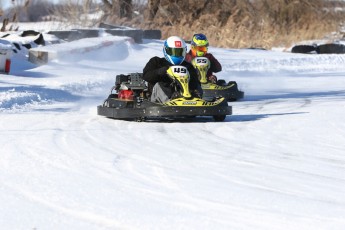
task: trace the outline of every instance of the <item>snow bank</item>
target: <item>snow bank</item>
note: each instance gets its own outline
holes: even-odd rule
[[[108,47],[112,45],[116,45],[120,43],[129,42],[133,43],[133,39],[129,37],[123,38],[125,37],[111,36],[104,36],[106,37],[87,38],[74,41],[66,43],[56,44],[34,48],[29,50],[29,61],[38,64],[44,64],[51,60],[59,58],[69,54],[85,53],[93,50],[97,50],[103,48]]]

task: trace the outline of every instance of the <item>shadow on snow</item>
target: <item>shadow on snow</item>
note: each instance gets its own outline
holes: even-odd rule
[[[273,117],[271,116],[276,116],[293,115],[305,114],[308,112],[293,112],[289,113],[280,113],[262,114],[244,115],[233,115],[228,118],[227,117],[227,121],[236,122],[243,122],[260,120],[266,118]]]
[[[323,98],[330,97],[345,97],[345,93],[344,89],[339,91],[317,92],[301,93],[290,93],[282,94],[282,92],[276,92],[281,94],[263,95],[253,95],[245,96],[244,101],[261,101],[271,99],[305,99],[320,98],[325,97]]]

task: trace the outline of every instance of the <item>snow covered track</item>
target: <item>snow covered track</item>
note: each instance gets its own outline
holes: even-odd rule
[[[345,70],[342,63],[343,55],[294,55],[271,51],[210,49],[226,68],[216,76],[228,80],[235,80],[246,95],[243,101],[231,103],[234,114],[220,124],[206,118],[190,122],[148,122],[140,123],[114,120],[96,116],[96,108],[107,96],[117,74],[133,72],[140,72],[151,56],[161,56],[162,41],[146,40],[144,44],[138,45],[124,42],[119,46],[113,46],[84,54],[74,54],[39,67],[17,60],[12,75],[0,75],[0,216],[0,227],[6,229],[207,229],[293,229],[300,230],[343,229],[345,225],[345,182],[343,176],[345,172],[345,125],[343,118],[345,103]]]
[[[276,51],[276,52],[269,51],[263,50],[252,50],[250,49],[245,51],[229,50],[227,53],[226,59],[229,61],[228,64],[223,64],[223,69],[229,71],[233,70],[244,71],[251,71],[280,72],[284,71],[307,72],[315,72],[318,74],[328,71],[343,71],[342,65],[345,64],[345,55],[332,54],[326,55],[300,54],[284,53]],[[243,58],[237,59],[239,53]]]

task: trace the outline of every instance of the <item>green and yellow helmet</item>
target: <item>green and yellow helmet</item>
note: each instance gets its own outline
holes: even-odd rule
[[[192,55],[195,56],[199,57],[204,56],[207,52],[209,44],[209,43],[206,36],[204,34],[198,33],[200,34],[194,34],[191,43],[191,47]]]

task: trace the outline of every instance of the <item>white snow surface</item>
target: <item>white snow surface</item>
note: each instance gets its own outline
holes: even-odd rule
[[[223,64],[223,72],[217,73],[218,79],[234,80],[245,93],[244,100],[229,103],[233,108],[233,115],[227,117],[224,122],[213,122],[212,118],[200,118],[193,121],[169,121],[135,122],[110,119],[97,115],[96,107],[103,103],[115,81],[115,76],[122,73],[141,72],[147,61],[153,56],[162,56],[162,40],[144,40],[143,44],[131,44],[126,37],[118,44],[85,53],[72,53],[40,67],[28,62],[24,56],[13,55],[10,75],[0,74],[0,229],[26,230],[31,229],[70,230],[121,229],[189,229],[325,230],[345,230],[345,55],[309,55],[250,49],[225,49],[210,47],[209,51]]]

